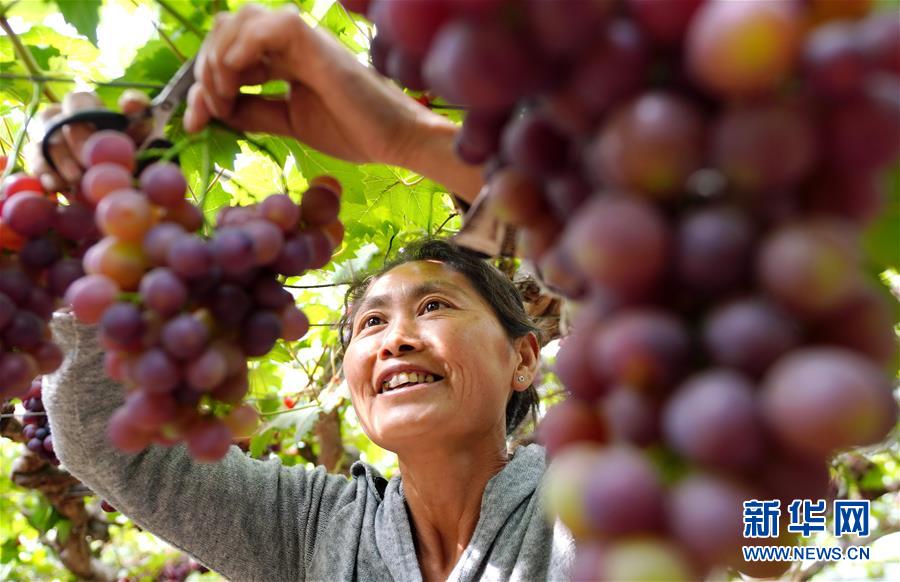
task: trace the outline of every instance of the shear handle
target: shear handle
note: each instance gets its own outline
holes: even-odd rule
[[[97,109],[79,111],[53,123],[46,131],[42,143],[42,155],[52,169],[59,174],[59,171],[50,153],[51,138],[67,124],[84,122],[91,123],[99,129],[109,129],[123,131],[129,126],[129,118],[122,114],[107,110]]]

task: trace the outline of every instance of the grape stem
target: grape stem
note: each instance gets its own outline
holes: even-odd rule
[[[34,82],[45,82],[66,83],[73,84],[79,82],[77,79],[51,75],[26,75],[10,73],[0,73],[0,79],[23,80]],[[124,81],[101,81],[87,80],[91,85],[156,90],[162,89],[164,85],[152,83],[148,83]]]

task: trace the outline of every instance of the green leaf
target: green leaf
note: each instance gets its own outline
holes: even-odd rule
[[[295,438],[298,440],[302,439],[313,427],[322,409],[314,404],[307,407],[299,407],[291,411],[272,416],[270,420],[263,426],[261,430],[278,429],[284,430],[291,429],[295,430]]]
[[[273,429],[269,431],[262,431],[251,438],[249,450],[251,456],[255,458],[259,457],[266,449],[269,445],[275,432]]]
[[[900,269],[900,166],[896,166],[888,173],[883,182],[885,189],[887,193],[885,207],[881,215],[869,227],[864,234],[863,247],[867,257],[877,273],[889,268]]]
[[[96,46],[97,44],[97,35],[96,31],[99,23],[101,0],[56,0],[60,12],[66,21],[73,26],[81,34],[85,36]]]
[[[19,546],[17,538],[14,537],[7,540],[0,547],[0,563],[7,563],[14,559],[18,556],[18,550]]]
[[[65,544],[71,531],[72,523],[69,519],[60,519],[56,526],[57,536],[59,543]]]

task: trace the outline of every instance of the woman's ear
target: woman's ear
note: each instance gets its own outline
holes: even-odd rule
[[[513,381],[513,388],[517,391],[524,391],[532,384],[537,373],[540,362],[540,345],[537,337],[534,332],[528,332],[527,334],[515,340],[514,345],[519,357],[519,362],[514,372]],[[520,382],[519,377],[525,377]]]

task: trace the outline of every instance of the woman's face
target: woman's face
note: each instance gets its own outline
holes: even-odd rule
[[[490,435],[505,437],[505,408],[512,389],[525,390],[512,380],[522,359],[489,306],[463,275],[437,261],[413,261],[392,269],[371,284],[352,322],[352,337],[345,354],[343,365],[355,410],[366,433],[379,446],[396,452],[408,446],[430,446],[450,440],[458,442]],[[415,384],[406,389],[384,390],[381,385],[383,376],[410,367],[432,374],[436,381]]]

